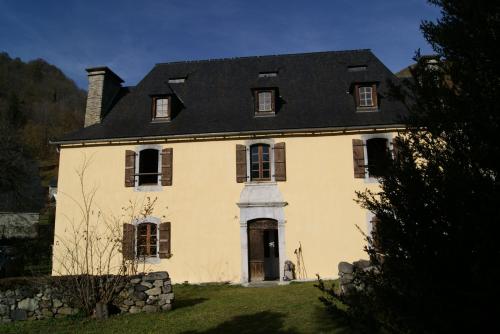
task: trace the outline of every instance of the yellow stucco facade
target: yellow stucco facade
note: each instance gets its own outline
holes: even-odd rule
[[[173,185],[161,187],[161,191],[146,192],[124,187],[124,155],[126,150],[136,150],[140,143],[116,144],[98,144],[91,146],[61,146],[54,251],[54,274],[59,273],[56,258],[60,258],[63,249],[57,241],[69,233],[69,222],[78,220],[79,210],[77,204],[80,193],[80,183],[77,173],[85,159],[90,161],[86,170],[85,185],[96,189],[94,203],[99,210],[108,214],[120,215],[122,209],[129,201],[141,203],[146,197],[157,198],[154,215],[171,223],[171,247],[172,257],[149,265],[152,270],[165,270],[169,272],[174,282],[203,282],[224,281],[239,282],[244,280],[242,257],[240,210],[237,204],[245,184],[235,182],[235,146],[256,139],[225,139],[217,140],[170,142],[158,142],[153,145],[173,148]],[[368,213],[354,201],[355,191],[378,187],[374,179],[354,179],[353,172],[352,138],[362,138],[371,134],[353,133],[337,135],[293,136],[269,138],[277,142],[286,142],[286,181],[276,183],[284,201],[283,244],[285,252],[280,255],[280,259],[289,260],[297,264],[296,249],[302,245],[303,264],[309,280],[318,274],[324,277],[336,277],[338,263],[367,257],[363,250],[364,238],[356,226],[367,232]],[[385,137],[392,133],[383,133]]]

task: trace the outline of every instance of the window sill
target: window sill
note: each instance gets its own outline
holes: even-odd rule
[[[371,176],[365,176],[364,181],[365,184],[377,184],[379,183],[378,178]]]
[[[254,116],[257,118],[266,117],[273,117],[275,116],[275,112],[273,111],[269,111],[271,112],[255,112]]]
[[[356,112],[364,113],[365,112],[378,112],[381,110],[377,107],[357,107],[356,110]]]
[[[160,262],[160,258],[158,257],[149,257],[147,258],[141,258],[137,259],[138,262],[148,264],[159,264]]]
[[[136,186],[134,189],[134,191],[139,192],[158,192],[162,191],[162,186],[158,184],[156,185],[144,185]]]
[[[275,185],[278,183],[275,181],[270,180],[266,181],[257,181],[253,180],[255,181],[248,181],[243,184],[251,186],[266,185]]]
[[[171,119],[170,117],[167,117],[163,118],[155,118],[151,120],[151,123],[168,123],[172,120]]]

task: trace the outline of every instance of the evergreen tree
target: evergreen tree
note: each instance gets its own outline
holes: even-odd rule
[[[500,294],[500,272],[497,261],[500,257],[500,185],[499,181],[500,133],[500,2],[485,0],[429,0],[430,4],[441,7],[441,17],[435,22],[422,22],[421,29],[435,52],[435,57],[416,56],[417,64],[412,69],[413,78],[394,90],[395,96],[404,100],[409,110],[408,127],[399,140],[397,153],[386,176],[380,179],[380,192],[375,193],[368,191],[358,193],[358,201],[365,208],[377,215],[379,221],[366,249],[376,270],[366,272],[354,271],[355,282],[362,288],[347,296],[340,296],[332,290],[325,290],[330,298],[323,299],[334,308],[338,299],[345,303],[353,324],[360,326],[364,332],[426,333],[479,332],[498,332],[496,303]]]

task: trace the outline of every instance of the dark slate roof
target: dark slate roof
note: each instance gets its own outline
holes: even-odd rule
[[[387,80],[398,80],[370,50],[353,50],[282,55],[247,57],[157,64],[135,87],[124,88],[120,98],[113,106],[101,123],[64,136],[59,141],[67,141],[185,135],[191,134],[198,135],[212,133],[243,132],[321,128],[384,126],[400,124],[404,109],[402,105],[387,98]],[[353,96],[347,92],[355,82],[378,82],[380,112],[356,112]],[[151,123],[151,96],[156,94],[175,94],[184,106],[169,123]],[[277,87],[283,102],[274,117],[255,117],[252,88]],[[259,78],[259,72],[279,71],[277,77]],[[168,78],[188,77],[184,83],[168,83]],[[349,71],[348,66],[366,65],[366,71]]]

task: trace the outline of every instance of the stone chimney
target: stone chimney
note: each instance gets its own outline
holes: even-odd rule
[[[120,91],[123,80],[107,67],[96,67],[87,69],[89,82],[84,128],[101,122],[101,120],[109,110],[114,99]]]

